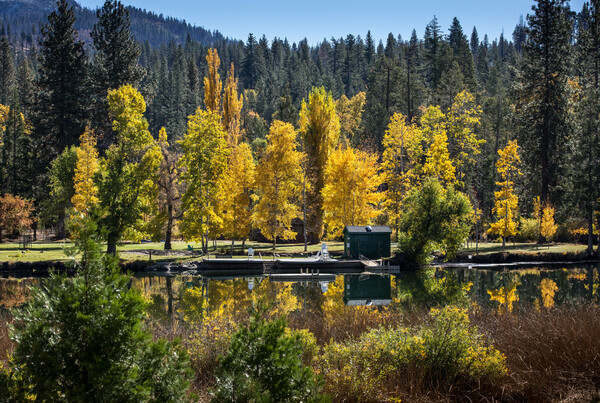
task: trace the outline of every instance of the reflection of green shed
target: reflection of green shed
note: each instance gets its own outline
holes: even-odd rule
[[[387,226],[346,226],[344,230],[344,257],[351,258],[359,258],[359,254],[370,259],[378,259],[384,257],[389,257],[391,254],[391,229]]]
[[[344,303],[351,306],[360,305],[389,305],[391,302],[391,277],[388,275],[363,275],[348,275],[344,276]]]

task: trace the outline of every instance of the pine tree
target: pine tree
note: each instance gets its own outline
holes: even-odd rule
[[[40,44],[39,78],[38,85],[40,89],[39,98],[36,105],[34,125],[38,147],[45,151],[39,154],[40,171],[66,147],[77,143],[79,136],[84,132],[89,111],[89,96],[87,91],[88,79],[88,65],[82,41],[77,40],[77,33],[74,27],[75,17],[73,8],[69,6],[66,0],[61,0],[58,4],[58,9],[48,15],[48,23],[42,29],[42,38]]]
[[[588,230],[588,255],[593,254],[593,238],[594,212],[598,207],[598,200],[600,196],[600,64],[600,4],[599,0],[593,0],[588,6],[587,2],[583,8],[579,25],[577,47],[577,65],[578,81],[580,88],[580,95],[577,99],[576,108],[578,124],[570,144],[571,157],[570,166],[570,177],[572,181],[572,199],[578,202],[585,214]]]
[[[15,76],[13,56],[13,52],[9,43],[5,36],[0,39],[0,104],[7,104],[9,103],[13,85],[15,84]]]
[[[519,123],[518,140],[524,152],[524,160],[529,169],[528,181],[532,192],[540,195],[542,203],[558,201],[559,195],[557,187],[563,174],[565,149],[566,140],[570,133],[568,101],[569,92],[567,87],[571,61],[570,45],[572,24],[569,10],[564,0],[537,0],[532,15],[528,15],[527,41],[523,50],[523,57],[520,66],[520,84],[516,106]]]
[[[109,90],[113,90],[127,84],[137,87],[144,74],[143,68],[138,65],[138,59],[140,55],[140,48],[130,31],[130,21],[129,12],[119,0],[106,0],[102,7],[96,10],[98,20],[92,30],[91,35],[96,52],[93,63],[92,76],[95,99],[95,129],[101,137],[100,146],[104,149],[114,142],[116,134],[112,132],[111,122],[108,116],[108,106],[106,98]]]

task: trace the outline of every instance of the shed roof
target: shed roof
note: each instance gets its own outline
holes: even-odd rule
[[[390,233],[392,232],[389,226],[346,226],[344,230],[345,232],[352,233]],[[371,231],[367,231],[367,227],[371,227]]]

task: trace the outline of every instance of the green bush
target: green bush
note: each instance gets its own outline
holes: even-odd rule
[[[22,401],[29,397],[42,401],[143,401],[169,402],[185,400],[191,375],[187,353],[176,344],[161,340],[153,341],[150,333],[143,328],[146,304],[140,294],[129,286],[129,278],[121,274],[114,258],[100,258],[99,247],[90,239],[88,229],[80,228],[83,238],[77,242],[82,254],[82,264],[73,278],[54,274],[39,287],[33,289],[31,298],[22,311],[17,311],[13,337],[18,344],[11,359],[9,371],[3,374],[0,386],[12,392],[12,396],[0,392],[0,400]]]
[[[521,218],[519,232],[515,237],[516,242],[537,242],[539,235],[539,220],[533,218],[531,219]]]
[[[448,307],[441,309],[432,309],[426,324],[414,328],[401,327],[390,329],[376,329],[362,335],[358,340],[342,343],[331,343],[325,347],[319,366],[325,380],[325,387],[335,400],[364,401],[383,401],[415,389],[434,391],[437,387],[450,387],[459,391],[461,386],[471,386],[494,382],[506,374],[505,359],[503,355],[487,343],[485,339],[469,321],[466,310],[454,307]]]
[[[294,332],[286,334],[286,323],[282,318],[269,322],[263,318],[265,308],[259,308],[252,316],[248,325],[239,329],[233,336],[227,353],[220,362],[217,372],[217,385],[213,393],[213,402],[294,402],[323,400],[318,392],[319,386],[314,377],[312,370],[301,363],[302,345],[299,334]]]
[[[398,242],[400,252],[410,261],[420,264],[427,263],[432,252],[437,249],[445,253],[447,258],[452,258],[469,235],[472,207],[468,197],[451,187],[445,190],[436,179],[430,178],[419,188],[409,193],[405,200],[405,207],[400,225],[400,232]]]

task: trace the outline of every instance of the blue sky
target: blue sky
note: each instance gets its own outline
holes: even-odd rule
[[[170,0],[121,0],[124,4],[171,16],[211,30],[217,29],[226,36],[245,40],[250,32],[259,37],[265,34],[269,40],[276,36],[296,42],[306,37],[312,45],[326,38],[345,36],[350,33],[364,37],[369,29],[376,40],[384,40],[390,32],[408,39],[413,28],[417,30],[417,34],[422,37],[426,24],[436,15],[443,30],[447,32],[453,17],[458,18],[467,36],[471,34],[473,26],[477,27],[480,38],[487,33],[491,40],[498,37],[503,30],[509,38],[520,17],[530,12],[534,0],[463,0],[459,1],[439,0],[304,0],[297,1],[275,0]],[[78,0],[81,5],[94,9],[102,4],[104,0]],[[570,2],[572,10],[581,11],[584,0],[574,0]]]

